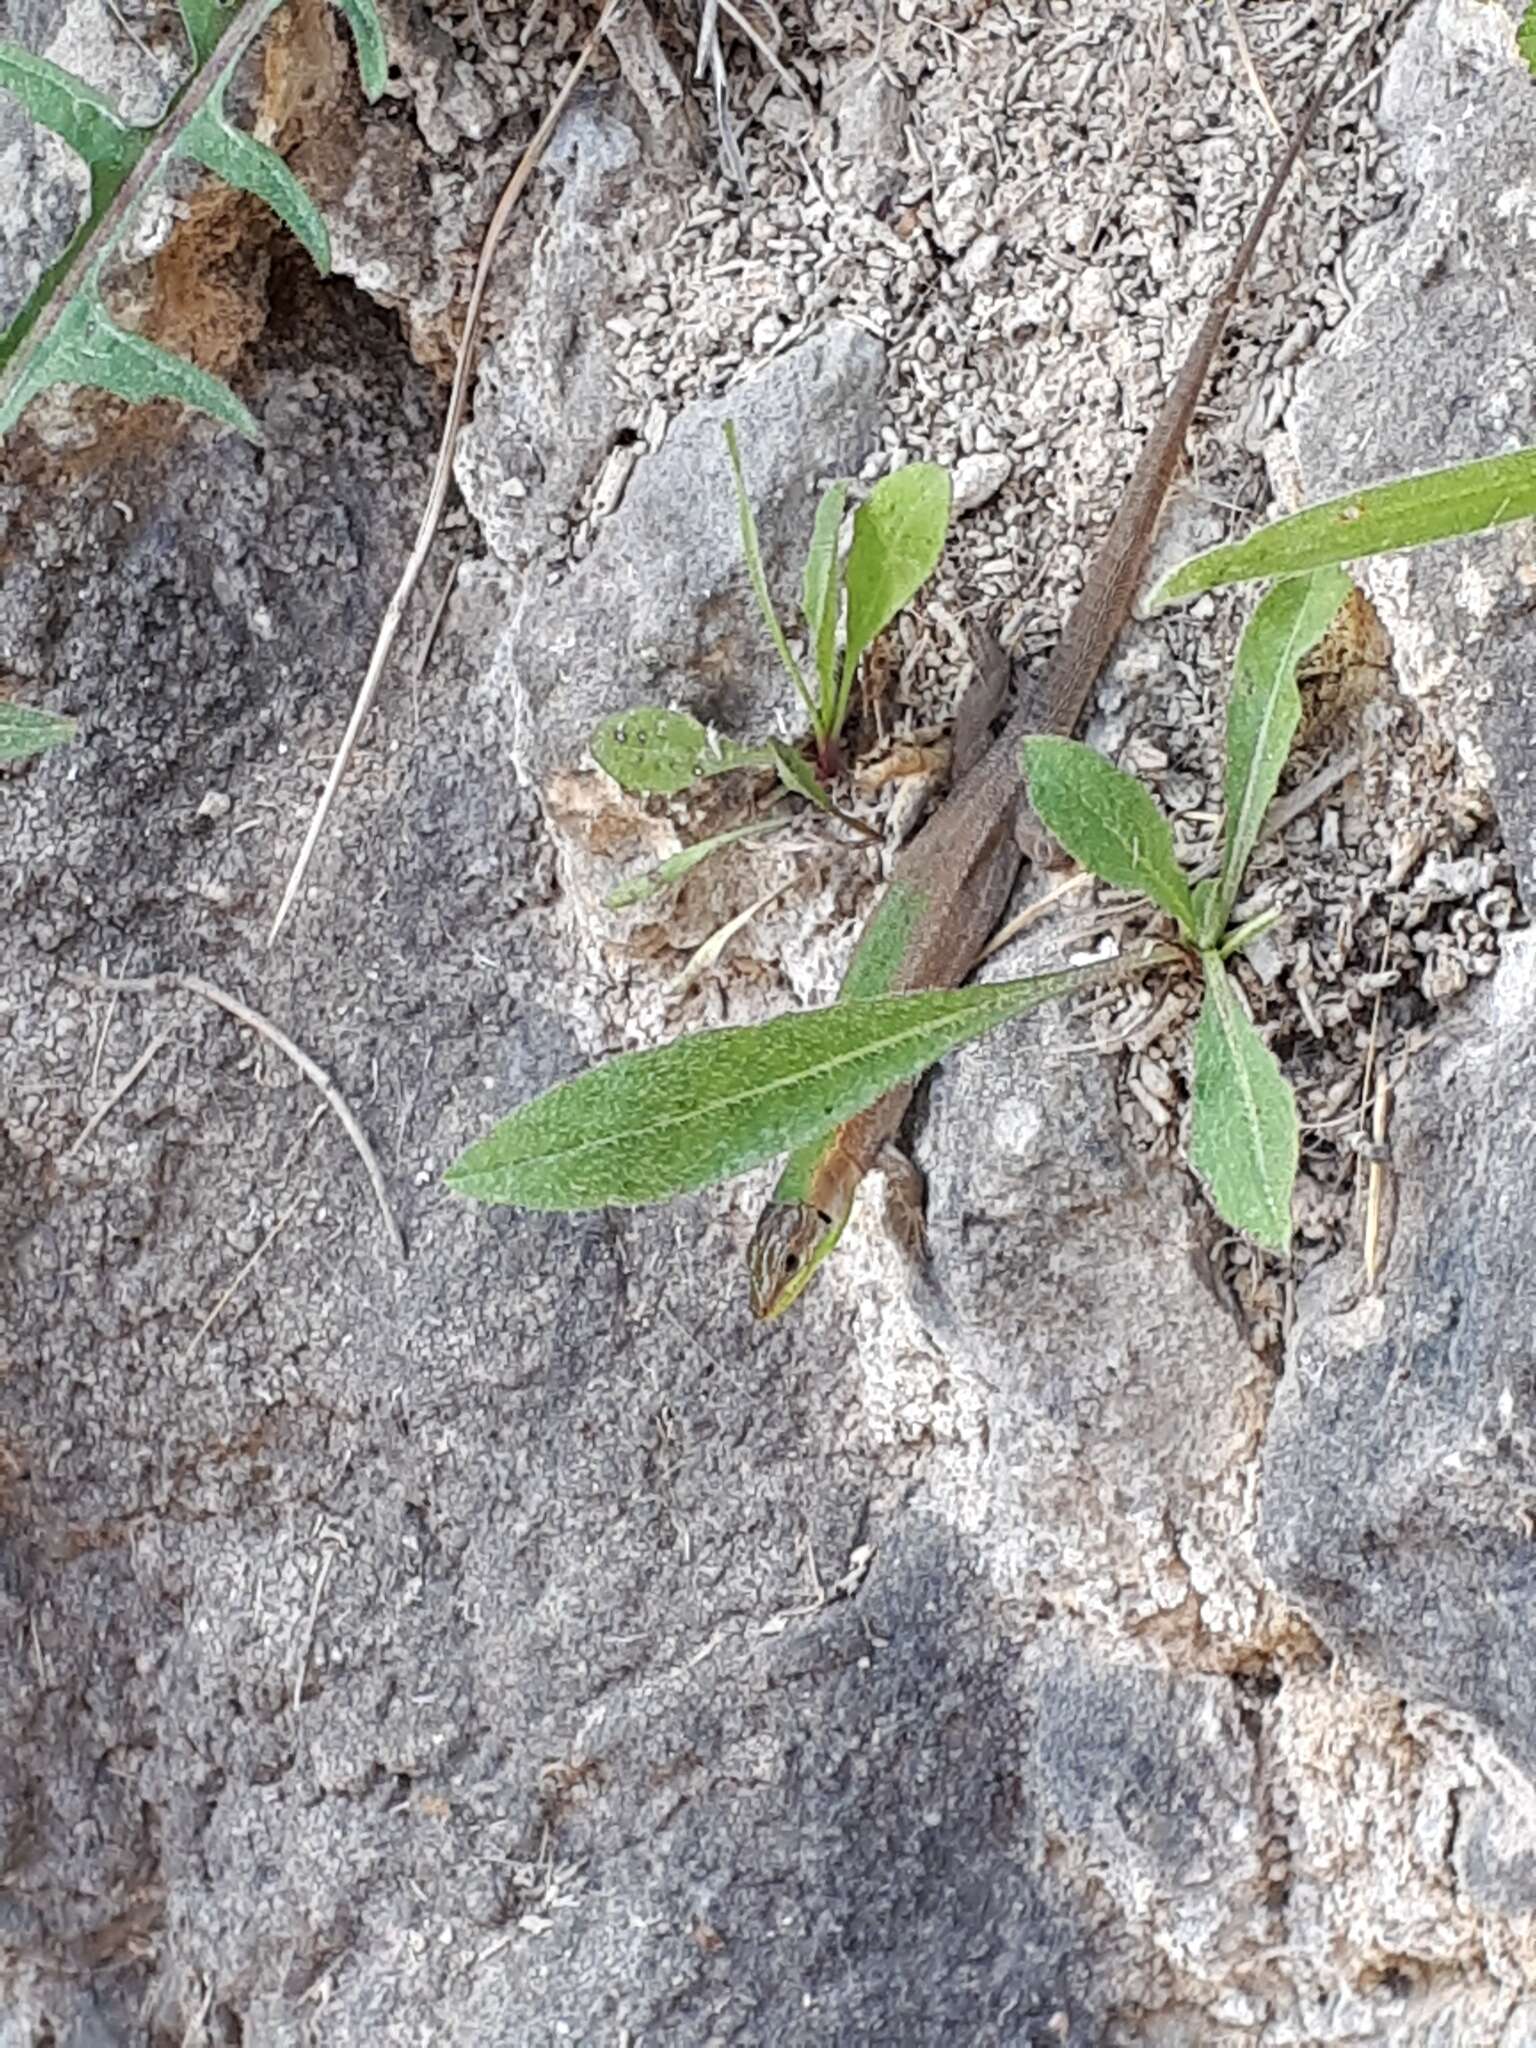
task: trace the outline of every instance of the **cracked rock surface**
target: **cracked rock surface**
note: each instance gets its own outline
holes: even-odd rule
[[[1235,1252],[1179,1163],[1181,998],[1170,988],[1097,1013],[1044,1013],[950,1061],[921,1092],[912,1135],[930,1184],[932,1274],[913,1287],[865,1205],[795,1319],[752,1326],[738,1276],[762,1177],[656,1211],[559,1219],[468,1207],[441,1189],[442,1170],[507,1107],[614,1049],[827,996],[875,885],[874,858],[811,820],[734,848],[663,902],[606,913],[613,881],[737,816],[726,781],[673,806],[624,799],[583,750],[606,711],[671,700],[747,740],[790,723],[739,560],[718,427],[738,422],[773,586],[788,610],[815,491],[919,455],[954,462],[967,485],[944,571],[884,649],[883,731],[929,761],[968,663],[967,623],[1001,608],[1025,660],[1049,645],[1112,493],[1256,188],[1267,132],[1220,10],[932,8],[787,8],[783,77],[734,40],[727,70],[754,198],[726,185],[682,28],[655,7],[577,100],[506,242],[455,516],[426,581],[455,580],[428,663],[399,655],[292,927],[268,949],[269,918],[412,535],[443,415],[442,377],[480,227],[569,56],[574,24],[450,6],[386,14],[399,76],[371,112],[338,62],[336,109],[294,145],[336,229],[335,281],[269,241],[238,280],[262,311],[232,376],[266,428],[260,450],[186,417],[55,398],[0,454],[0,692],[78,715],[76,742],[0,779],[0,1726],[0,2048],[755,2042],[1296,2048],[1536,2041],[1536,1469],[1530,1202],[1532,974],[1530,528],[1364,573],[1392,670],[1309,693],[1307,768],[1360,751],[1336,798],[1265,859],[1286,919],[1248,994],[1297,1072],[1310,1127],[1293,1267]],[[1260,507],[1259,449],[1309,494],[1536,439],[1532,84],[1514,62],[1514,0],[1331,12],[1381,78],[1339,113],[1233,333],[1164,546],[1201,545]],[[1101,689],[1093,736],[1154,779],[1188,847],[1213,813],[1222,675],[1239,609],[1216,607],[1130,632]],[[357,1159],[320,1097],[273,1045],[185,988],[110,994],[98,976],[201,975],[276,1023],[327,1070],[375,1146],[410,1255],[396,1259]],[[0,292],[25,291],[33,236],[69,223],[69,167],[1,110]],[[1375,1007],[1394,1101],[1381,1279],[1364,1284],[1348,1145]],[[82,1],[29,0],[4,30],[123,88],[149,60]],[[1252,20],[1253,55],[1282,109],[1297,104],[1324,32]],[[679,994],[677,970],[729,916],[774,895],[715,970]],[[1058,920],[986,971],[1026,973],[1084,935]]]

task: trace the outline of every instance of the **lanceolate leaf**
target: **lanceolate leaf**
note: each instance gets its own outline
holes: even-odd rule
[[[1295,677],[1301,660],[1322,639],[1352,587],[1348,575],[1340,569],[1330,568],[1284,580],[1257,607],[1239,646],[1227,716],[1226,811],[1223,861],[1214,916],[1217,932],[1224,928],[1280,777],[1301,715],[1301,700]]]
[[[772,765],[772,757],[767,747],[746,747],[719,736],[690,715],[660,707],[640,707],[605,717],[588,744],[597,762],[625,791],[672,796],[702,777],[745,767]]]
[[[1191,891],[1194,910],[1194,936],[1196,944],[1203,949],[1215,948],[1222,935],[1222,926],[1226,920],[1219,918],[1219,901],[1214,877],[1195,882]]]
[[[696,867],[725,846],[778,828],[784,821],[780,818],[768,818],[727,830],[686,847],[616,887],[605,900],[606,909],[617,910],[650,900],[681,880]]]
[[[0,762],[17,761],[42,752],[71,738],[75,730],[74,721],[47,712],[5,701],[0,701]]]
[[[824,716],[831,717],[837,685],[836,643],[842,585],[839,573],[838,542],[848,489],[845,481],[830,486],[819,502],[804,572],[803,608],[812,643],[819,688],[819,700]]]
[[[848,966],[838,996],[838,1002],[861,1001],[889,993],[904,960],[912,932],[926,909],[927,895],[899,877],[892,879],[869,919]],[[775,1188],[776,1201],[796,1202],[808,1200],[813,1180],[821,1165],[828,1133],[825,1127],[791,1153]]]
[[[743,554],[754,596],[783,668],[794,684],[814,725],[817,717],[817,710],[783,632],[768,589],[754,516],[746,488],[735,424],[728,420],[723,427],[733,478]]]
[[[178,156],[197,160],[273,207],[323,269],[328,266],[328,240],[320,212],[276,155],[227,121],[222,99],[237,65],[281,0],[177,0],[194,54],[194,68],[158,126],[130,129],[100,95],[44,59],[0,41],[0,88],[12,91],[38,121],[59,132],[92,168],[89,216],[0,337],[0,436],[10,428],[33,397],[54,384],[95,386],[131,400],[169,396],[201,409],[255,439],[255,419],[222,383],[143,338],[121,331],[105,312],[100,289],[106,266],[145,195],[163,179],[167,162]],[[387,66],[374,0],[337,0],[358,41],[360,67],[370,99],[383,89]]]
[[[1192,936],[1195,919],[1189,884],[1178,862],[1169,823],[1144,785],[1083,743],[1054,737],[1027,738],[1020,748],[1031,804],[1042,823],[1073,858],[1112,885],[1137,890],[1161,906]]]
[[[176,154],[199,161],[231,185],[254,195],[269,206],[304,246],[318,270],[325,276],[330,271],[330,247],[327,227],[318,209],[280,156],[259,141],[230,124],[223,110],[224,80],[187,126],[176,145]]]
[[[99,179],[106,179],[114,191],[143,150],[147,132],[128,127],[102,95],[65,70],[5,39],[0,39],[0,84],[17,97],[35,121],[59,135],[91,167],[93,196]]]
[[[783,786],[792,793],[799,795],[823,812],[832,812],[832,799],[819,781],[812,767],[798,751],[781,740],[767,741],[766,746]]]
[[[705,1032],[650,1051],[620,1055],[533,1100],[464,1153],[445,1176],[451,1189],[480,1200],[548,1210],[639,1205],[698,1188],[763,1163],[860,1110],[956,1047],[1042,1002],[1135,975],[1172,957],[1165,948],[1138,960],[1121,959],[1007,983],[891,997],[777,1018],[765,1024]]]
[[[348,23],[354,39],[359,73],[366,98],[371,103],[377,100],[385,89],[388,75],[388,55],[381,22],[373,0],[333,0]]]
[[[1517,48],[1532,73],[1536,76],[1536,0],[1531,0],[1517,32]]]
[[[0,437],[13,425],[30,399],[54,384],[90,386],[134,402],[169,397],[208,412],[254,440],[261,438],[255,419],[227,386],[190,362],[115,326],[92,290],[81,291],[31,352],[22,374],[11,383],[0,400]]]
[[[1190,1161],[1206,1185],[1217,1211],[1227,1223],[1276,1253],[1289,1250],[1291,1201],[1299,1151],[1298,1124],[1293,1094],[1273,1055],[1258,1034],[1220,960],[1208,952],[1202,956],[1207,991],[1196,1031]]]
[[[222,0],[178,0],[178,6],[193,52],[196,68],[201,69],[216,46],[224,30],[238,8],[238,0],[230,0],[228,5]]]
[[[1211,589],[1270,577],[1291,575],[1485,530],[1536,514],[1536,449],[1528,449],[1372,486],[1275,521],[1243,539],[1191,558],[1174,570],[1152,594],[1156,607]]]
[[[844,572],[848,597],[846,635],[838,713],[845,710],[857,664],[866,650],[933,572],[942,553],[950,515],[952,488],[948,472],[940,465],[914,462],[880,480],[855,514],[852,540]]]

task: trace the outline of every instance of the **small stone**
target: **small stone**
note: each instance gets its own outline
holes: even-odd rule
[[[1007,481],[1011,473],[1011,462],[1007,454],[1000,452],[979,452],[964,457],[955,465],[953,473],[953,511],[955,516],[961,516],[976,509],[991,500]]]
[[[955,267],[958,275],[967,286],[975,287],[992,267],[1002,246],[1001,236],[989,232],[978,235],[965,250]]]
[[[455,64],[453,85],[442,95],[441,113],[464,136],[473,141],[483,141],[494,129],[501,118],[501,111],[491,93],[468,65],[462,62]]]
[[[1090,265],[1073,282],[1069,296],[1072,326],[1079,334],[1089,337],[1108,335],[1116,331],[1119,321],[1111,273],[1102,265]]]

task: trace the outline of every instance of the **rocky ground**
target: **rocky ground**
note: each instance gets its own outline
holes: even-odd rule
[[[1282,504],[1536,438],[1536,88],[1514,54],[1515,0],[1292,6],[957,0],[630,9],[564,119],[502,246],[454,508],[296,915],[270,948],[267,929],[416,526],[483,224],[590,23],[571,8],[386,7],[394,73],[373,109],[319,0],[291,0],[245,93],[328,211],[338,274],[323,282],[250,204],[190,180],[128,283],[150,328],[229,377],[264,425],[260,448],[176,411],[52,396],[0,452],[0,692],[78,715],[78,741],[0,779],[12,856],[0,871],[0,1722],[0,2048],[331,2043],[1527,2044],[1536,2041],[1536,1296],[1521,1159],[1532,1140],[1532,530],[1362,570],[1365,598],[1313,677],[1288,790],[1309,792],[1254,874],[1284,915],[1244,982],[1305,1116],[1295,1258],[1279,1265],[1224,1237],[1184,1170],[1189,1007],[1166,987],[1008,1031],[947,1063],[918,1105],[934,1279],[914,1292],[868,1205],[792,1320],[751,1323],[740,1261],[766,1175],[657,1211],[566,1220],[469,1209],[441,1189],[441,1170],[509,1106],[604,1052],[829,996],[877,880],[873,856],[813,816],[732,849],[659,904],[606,911],[617,879],[742,812],[740,787],[649,806],[621,796],[585,750],[605,712],[669,698],[744,739],[793,724],[742,570],[718,426],[737,419],[775,588],[789,597],[818,484],[926,456],[954,465],[962,506],[940,576],[886,642],[847,800],[893,837],[925,797],[981,621],[1030,662],[1050,646],[1153,410],[1250,210],[1282,129],[1332,55],[1339,81],[1224,351],[1158,551],[1166,562]],[[1193,856],[1220,820],[1220,713],[1243,602],[1220,600],[1132,629],[1107,672],[1090,736],[1154,783]],[[174,15],[143,0],[13,0],[0,28],[151,117],[179,61]],[[79,184],[67,155],[0,102],[0,321],[69,233]],[[101,976],[198,976],[275,1022],[327,1070],[375,1146],[408,1249],[399,1259],[338,1120],[279,1050],[192,989],[110,993]],[[1124,900],[1077,891],[1000,959],[1010,973],[1128,922]],[[697,946],[766,897],[713,967],[678,986]]]

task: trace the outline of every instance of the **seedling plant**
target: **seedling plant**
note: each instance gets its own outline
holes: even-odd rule
[[[659,1200],[741,1172],[816,1139],[948,1051],[1040,1004],[1187,960],[1198,961],[1205,993],[1195,1038],[1190,1158],[1225,1221],[1274,1251],[1287,1249],[1298,1142],[1294,1094],[1247,1014],[1227,964],[1273,917],[1228,930],[1231,913],[1300,718],[1297,666],[1323,636],[1351,586],[1342,571],[1332,568],[1283,580],[1259,607],[1242,639],[1227,716],[1226,821],[1219,875],[1193,884],[1176,859],[1172,829],[1147,788],[1085,745],[1056,737],[1025,740],[1021,765],[1037,816],[1069,853],[1109,883],[1138,892],[1172,920],[1178,941],[1044,975],[973,987],[844,1003],[761,1025],[701,1033],[649,1052],[622,1055],[534,1100],[469,1149],[449,1172],[449,1186],[479,1199],[534,1208],[571,1209]]]
[[[446,1176],[455,1191],[488,1202],[559,1211],[660,1201],[746,1171],[820,1137],[950,1051],[1041,1004],[1181,961],[1198,965],[1204,990],[1193,1050],[1189,1157],[1219,1216],[1266,1249],[1287,1251],[1299,1132],[1293,1092],[1249,1017],[1229,964],[1274,919],[1271,914],[1228,929],[1243,877],[1300,718],[1297,665],[1328,629],[1350,587],[1343,563],[1492,528],[1536,514],[1536,450],[1522,450],[1360,490],[1303,510],[1180,564],[1154,593],[1154,607],[1234,584],[1277,579],[1249,622],[1240,646],[1227,718],[1224,834],[1218,875],[1193,882],[1176,861],[1170,827],[1146,789],[1078,742],[1043,737],[1024,742],[1021,764],[1037,814],[1066,849],[1106,881],[1138,891],[1173,921],[1179,943],[1016,981],[871,999],[691,1036],[605,1062],[525,1104],[465,1151]]]
[[[1505,524],[1536,514],[1536,449],[1524,449],[1349,493],[1184,562],[1154,594],[1162,604],[1238,582],[1280,578],[1244,632],[1228,711],[1224,835],[1218,876],[1193,882],[1177,862],[1171,829],[1147,790],[1080,743],[1047,736],[1025,741],[1020,763],[1036,813],[1067,850],[1103,879],[1141,893],[1173,923],[1176,941],[1022,980],[844,1003],[750,1027],[702,1033],[606,1062],[515,1111],[449,1169],[448,1185],[477,1199],[555,1211],[656,1201],[726,1178],[820,1136],[957,1047],[1042,1003],[1182,961],[1197,961],[1204,989],[1193,1054],[1190,1159],[1225,1221],[1276,1252],[1288,1248],[1298,1129],[1293,1093],[1248,1017],[1228,964],[1273,916],[1228,929],[1243,875],[1299,720],[1296,666],[1326,630],[1349,588],[1341,564]],[[90,168],[90,203],[80,230],[0,338],[0,437],[49,385],[93,385],[133,402],[172,397],[259,439],[253,416],[220,380],[117,324],[106,306],[102,280],[143,200],[179,158],[195,161],[265,200],[326,270],[329,242],[320,212],[278,156],[230,123],[224,101],[237,65],[281,0],[177,0],[194,62],[158,124],[133,129],[99,93],[50,62],[0,38],[0,82]],[[789,788],[828,809],[859,660],[934,569],[947,531],[951,488],[942,468],[916,463],[882,480],[856,512],[846,562],[838,551],[849,486],[834,483],[818,504],[801,587],[812,688],[772,608],[734,431],[726,429],[748,575],[773,643],[809,721],[814,763],[776,739],[748,746],[717,739],[684,713],[644,708],[608,719],[592,741],[597,760],[627,789],[673,795],[703,775],[770,764]],[[44,752],[71,736],[70,719],[0,702],[0,764]],[[373,0],[335,0],[352,28],[367,97],[384,89],[385,47]],[[720,844],[767,828],[760,820],[683,852],[626,887],[629,900],[669,885]],[[1536,72],[1536,0],[1517,29],[1518,50]]]
[[[839,547],[851,486],[845,479],[827,487],[818,504],[802,576],[801,604],[815,688],[809,686],[770,596],[734,422],[725,422],[724,432],[749,583],[775,650],[809,723],[812,758],[777,737],[746,745],[722,739],[689,713],[647,705],[608,716],[593,735],[591,749],[600,766],[630,793],[673,796],[707,777],[743,768],[770,769],[788,790],[824,812],[838,813],[826,786],[842,769],[844,731],[860,661],[932,574],[942,556],[953,495],[948,471],[934,463],[911,463],[879,480],[855,511],[846,558]],[[684,872],[742,833],[737,827],[695,845],[651,873],[657,879],[668,869]],[[640,877],[608,899],[613,909],[651,892],[651,877]]]
[[[156,125],[137,127],[126,123],[107,99],[82,80],[12,41],[0,37],[0,86],[18,99],[35,122],[57,134],[86,164],[91,180],[86,215],[62,256],[43,273],[25,304],[0,334],[0,440],[13,428],[31,401],[52,385],[89,386],[134,402],[167,397],[202,410],[256,441],[261,437],[256,420],[228,386],[196,365],[117,324],[106,304],[103,285],[114,257],[149,194],[163,184],[174,162],[194,161],[265,202],[288,226],[323,274],[330,266],[329,234],[319,209],[279,155],[231,122],[224,101],[238,65],[282,0],[177,0],[192,59],[189,72]],[[0,701],[0,762],[44,752],[72,735],[72,721]],[[387,70],[384,39],[374,0],[334,0],[353,32],[364,90],[371,102],[383,91]]]

